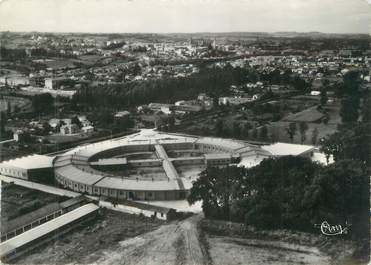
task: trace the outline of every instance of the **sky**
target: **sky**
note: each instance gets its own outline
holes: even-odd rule
[[[371,0],[0,0],[0,31],[28,31],[51,32],[79,32],[130,33],[134,32],[151,33],[194,32],[269,32],[290,31],[305,32],[316,31],[328,33],[371,33]]]

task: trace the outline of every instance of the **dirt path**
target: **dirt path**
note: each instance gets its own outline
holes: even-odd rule
[[[133,265],[176,265],[180,264],[185,265],[201,265],[205,264],[205,259],[202,253],[200,244],[198,238],[199,236],[197,226],[198,221],[202,219],[202,215],[198,214],[191,217],[185,220],[165,225],[154,231],[137,237],[120,242],[120,246],[113,251],[106,252],[97,260],[95,264],[104,265],[114,265],[118,264]]]

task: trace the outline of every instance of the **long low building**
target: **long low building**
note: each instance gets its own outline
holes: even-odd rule
[[[2,262],[6,262],[15,259],[33,249],[39,247],[44,244],[65,233],[74,228],[75,225],[83,220],[87,220],[95,215],[99,207],[93,203],[89,203],[49,221],[10,239],[0,244],[0,257]]]
[[[1,238],[0,242],[3,242],[9,239],[25,232],[33,228],[70,211],[83,205],[89,202],[87,198],[83,196],[79,196],[62,202],[54,202],[44,206],[36,210],[26,214],[10,219],[2,218],[1,223],[0,232]]]
[[[47,178],[53,173],[52,165],[53,157],[42,155],[35,154],[33,155],[27,156],[6,161],[0,163],[0,174],[27,180],[38,181]]]

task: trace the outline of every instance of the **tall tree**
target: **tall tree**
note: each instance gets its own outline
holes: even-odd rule
[[[245,209],[247,223],[262,228],[287,228],[305,230],[312,230],[310,213],[303,205],[304,194],[307,186],[310,185],[313,179],[320,167],[307,158],[288,156],[283,157],[263,160],[257,167],[250,169],[249,176],[253,180],[255,192],[250,197],[246,197],[241,204]]]
[[[8,99],[7,104],[7,116],[10,117],[12,112],[12,108],[11,103]]]
[[[233,125],[233,130],[232,128],[233,132],[232,130],[233,137],[238,138],[242,137],[241,136],[241,130],[240,123],[236,121],[234,121],[232,127]]]
[[[218,119],[216,122],[215,127],[215,132],[217,136],[222,136],[224,125],[223,121],[222,119]]]
[[[264,141],[267,141],[268,139],[268,129],[266,125],[263,125],[260,129],[260,133],[259,138]]]
[[[361,113],[362,117],[362,121],[363,123],[367,123],[371,122],[371,93],[368,91],[366,91],[364,96],[363,99]]]
[[[6,130],[5,132],[5,128],[7,121],[7,117],[5,112],[0,112],[0,138],[2,138],[5,136]]]
[[[360,83],[361,85],[360,77],[360,73],[357,71],[350,71],[344,75],[343,79],[343,83],[339,89],[339,93],[342,98],[341,103],[340,115],[342,119],[342,124],[351,124],[358,121],[360,105],[360,96],[361,92]]]
[[[45,93],[43,94],[33,96],[32,100],[32,104],[33,108],[36,113],[46,113],[52,110],[54,100],[50,93]]]
[[[318,136],[319,134],[318,129],[317,127],[313,129],[312,132],[311,141],[312,145],[316,145],[317,143]]]
[[[81,128],[82,126],[82,124],[78,117],[79,116],[75,116],[71,119],[71,123],[76,125]]]
[[[251,128],[251,124],[247,122],[243,125],[241,133],[243,138],[248,138],[249,136],[249,131]]]
[[[305,142],[306,138],[306,133],[308,129],[309,128],[307,123],[303,121],[299,123],[299,127],[301,138],[301,144],[303,144]]]
[[[252,137],[255,141],[258,137],[258,131],[256,127],[254,127],[252,131]]]
[[[341,101],[341,105],[340,114],[342,121],[343,124],[352,123],[357,122],[359,115],[359,107],[360,101],[359,97],[351,96],[350,96],[343,98]]]
[[[321,144],[321,149],[326,155],[328,157],[332,155],[334,156],[335,161],[346,159],[356,159],[361,161],[365,164],[369,164],[370,160],[369,149],[369,145],[366,143],[370,143],[371,137],[369,129],[369,123],[363,124],[356,124],[353,128],[345,127],[341,127],[340,131],[333,134],[323,140]]]
[[[291,141],[292,142],[293,142],[295,134],[296,134],[297,130],[297,126],[295,122],[291,122],[287,128],[286,127],[286,131]]]
[[[327,102],[328,100],[327,91],[325,87],[321,89],[320,94],[320,102],[321,106],[324,106]]]

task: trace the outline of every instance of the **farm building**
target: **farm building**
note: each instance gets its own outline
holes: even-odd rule
[[[92,203],[89,203],[57,217],[23,233],[1,243],[0,244],[0,257],[2,262],[9,262],[34,249],[49,242],[55,238],[63,235],[74,228],[82,222],[94,219],[98,211],[99,207]]]
[[[21,179],[30,180],[38,182],[47,181],[53,178],[53,170],[52,165],[53,157],[41,155],[34,154],[34,155],[27,156],[6,161],[0,163],[0,174]]]
[[[75,209],[89,202],[87,198],[83,196],[79,196],[59,203],[57,202],[51,203],[36,210],[18,217],[10,219],[1,219],[1,226],[0,230],[1,242],[8,240],[27,231],[59,216]]]

